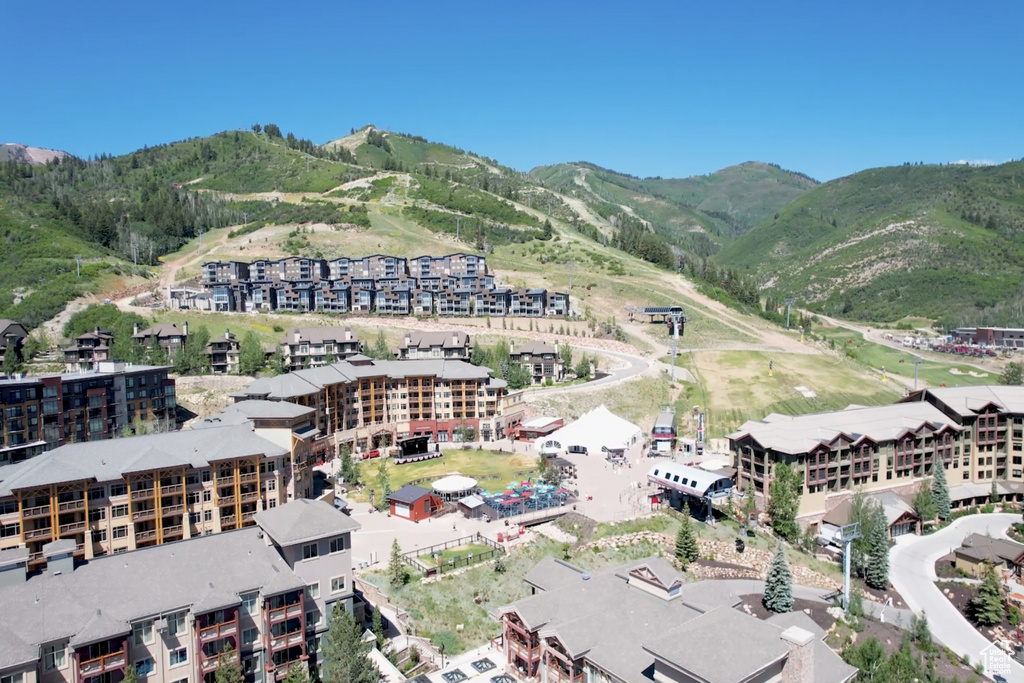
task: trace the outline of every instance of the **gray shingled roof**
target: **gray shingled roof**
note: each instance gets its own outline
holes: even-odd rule
[[[322,344],[328,342],[359,342],[358,338],[352,332],[351,327],[301,327],[290,329],[279,342],[286,345],[296,343],[294,334],[299,333],[299,343],[303,342],[317,344]]]
[[[361,527],[357,522],[325,502],[317,500],[297,499],[286,505],[261,511],[256,514],[255,520],[275,542],[282,546],[287,546],[335,535],[345,531],[355,531]]]
[[[463,348],[469,344],[470,340],[469,335],[462,331],[449,332],[439,331],[430,332],[408,332],[403,338],[399,348],[429,348],[433,347],[452,348]]]
[[[122,622],[127,630],[132,621],[191,607],[212,591],[226,595],[236,595],[258,590],[273,583],[279,589],[285,576],[292,591],[304,587],[305,582],[293,574],[281,556],[261,538],[259,528],[241,529],[94,559],[70,573],[58,576],[40,575],[18,584],[0,588],[0,602],[4,607],[5,624],[18,624],[18,634],[0,627],[0,667],[34,644],[31,661],[37,659],[39,644],[76,636],[76,643],[85,644],[81,635],[88,628],[101,632],[114,630],[113,622]],[[100,608],[103,616],[102,622],[95,619]],[[274,594],[264,589],[264,595]]]
[[[125,471],[138,471],[136,464],[142,458],[147,467],[207,467],[211,461],[259,455],[278,457],[289,453],[284,448],[255,434],[251,423],[216,429],[188,430],[116,439],[68,444],[19,463],[0,467],[0,496],[10,496],[13,491],[72,481],[119,481]]]
[[[539,355],[556,353],[556,349],[542,341],[532,341],[519,345],[515,346],[509,355],[516,356],[523,354]]]
[[[924,390],[955,410],[961,415],[968,416],[990,403],[994,403],[1004,411],[1019,414],[1024,412],[1024,387],[1004,385],[982,385],[982,386],[948,387],[931,388]]]
[[[865,437],[875,442],[891,441],[906,433],[924,426],[937,430],[946,425],[959,430],[957,423],[932,405],[924,402],[915,402],[873,407],[854,407],[832,412],[794,416],[773,413],[758,421],[747,421],[735,432],[727,436],[731,439],[740,439],[748,435],[765,448],[780,452],[794,454],[805,453],[823,443],[830,443],[843,434],[853,443]]]
[[[137,334],[132,336],[137,339],[155,336],[159,339],[175,336],[184,336],[184,332],[172,323],[158,323],[141,331]]]
[[[527,572],[524,578],[524,582],[543,591],[549,591],[573,585],[579,582],[583,570],[568,563],[550,556],[546,556]]]
[[[1006,539],[995,538],[976,533],[972,533],[964,539],[960,547],[955,550],[955,554],[977,561],[992,562],[999,564],[1006,562],[1015,562],[1024,552],[1024,546]]]
[[[415,502],[426,496],[431,494],[431,490],[410,484],[406,484],[396,491],[392,492],[389,496],[389,500],[405,504],[410,504]]]

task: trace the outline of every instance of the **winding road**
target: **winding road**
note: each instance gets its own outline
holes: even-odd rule
[[[934,570],[935,561],[958,547],[966,536],[972,533],[987,534],[996,537],[1005,537],[1007,527],[1021,519],[1019,514],[978,514],[960,518],[947,527],[927,536],[908,535],[899,537],[890,553],[890,581],[909,607],[916,613],[926,613],[933,637],[959,655],[967,655],[972,665],[981,662],[986,668],[986,674],[998,681],[1009,683],[1024,683],[1024,666],[1006,656],[969,623],[935,585],[937,577]]]

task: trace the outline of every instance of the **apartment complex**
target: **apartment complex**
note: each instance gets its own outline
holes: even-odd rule
[[[469,334],[463,332],[410,332],[405,334],[398,348],[398,358],[405,360],[440,358],[462,360],[469,361],[472,351],[472,345]]]
[[[254,402],[243,409],[235,408],[207,421],[198,429],[95,442],[69,444],[20,463],[0,467],[0,550],[21,546],[28,549],[31,570],[44,563],[44,546],[59,540],[72,540],[74,557],[81,560],[252,525],[255,513],[312,494],[311,443],[314,432],[311,411],[287,404]],[[245,413],[261,415],[254,419]]]
[[[910,495],[931,476],[940,462],[944,466],[954,505],[968,505],[988,497],[995,481],[999,496],[1019,500],[1024,493],[1024,387],[1004,386],[925,389],[911,394],[894,405],[877,407],[850,406],[846,410],[799,416],[771,414],[759,421],[748,421],[729,437],[740,489],[752,486],[760,504],[764,502],[775,464],[786,463],[797,470],[802,481],[798,518],[805,524],[815,524],[857,490],[868,492],[887,491]]]
[[[224,335],[210,340],[206,347],[205,352],[209,359],[209,366],[212,374],[235,374],[239,373],[240,342],[230,330],[225,330]]]
[[[967,343],[988,347],[1005,348],[1024,348],[1024,328],[969,327],[971,328],[958,328],[952,332],[952,336]]]
[[[509,668],[520,672],[521,679],[560,683],[651,683],[735,683],[741,680],[767,683],[844,683],[854,678],[858,670],[848,665],[824,643],[825,632],[802,612],[780,614],[763,621],[736,608],[743,601],[722,582],[706,581],[688,584],[663,557],[650,557],[616,568],[591,573],[550,557],[543,560],[524,577],[534,594],[500,608],[502,653]],[[727,647],[736,642],[742,647]]]
[[[277,260],[207,262],[202,265],[201,287],[212,295],[207,299],[190,299],[198,305],[208,301],[213,311],[279,310],[296,312],[371,313],[400,316],[421,315],[468,316],[474,315],[565,316],[570,313],[569,297],[566,293],[535,289],[513,289],[501,286],[488,271],[484,256],[459,252],[442,256],[420,256],[409,259],[379,254],[359,258],[341,257],[329,260],[301,257],[289,257]]]
[[[456,430],[470,428],[484,440],[502,438],[506,431],[505,418],[502,413],[502,400],[508,384],[491,376],[491,370],[457,360],[372,360],[363,356],[354,356],[348,360],[329,365],[256,380],[233,395],[236,401],[259,399],[289,402],[315,409],[316,427],[322,435],[313,446],[317,453],[346,446],[360,451],[394,443],[400,439],[422,435],[443,442],[452,441]]]
[[[21,351],[24,341],[28,334],[23,325],[11,319],[0,319],[0,354],[5,354],[7,350],[8,346],[12,346],[21,358]]]
[[[138,323],[133,326],[133,339],[145,347],[155,344],[159,346],[171,360],[183,347],[188,335],[188,324],[186,320],[180,329],[172,323],[160,323],[140,331]]]
[[[285,366],[290,371],[306,368],[316,368],[359,354],[362,350],[362,343],[349,327],[302,327],[289,330],[279,342]]]
[[[8,626],[0,627],[0,677],[13,683],[114,683],[121,680],[132,666],[140,679],[160,683],[212,683],[225,651],[239,664],[248,682],[280,681],[291,665],[316,667],[320,640],[332,609],[358,610],[352,587],[351,536],[358,524],[326,503],[301,500],[256,515],[256,527],[100,558],[77,567],[69,553],[70,542],[62,540],[48,544],[46,573],[26,578],[28,551],[21,549],[0,551],[0,598]]]
[[[168,378],[168,366],[134,365],[111,361],[99,361],[95,370],[47,376],[9,378],[0,380],[0,405],[4,417],[0,430],[0,465],[23,460],[67,443],[108,439],[118,435],[137,420],[172,429],[176,427],[176,401],[174,380]]]

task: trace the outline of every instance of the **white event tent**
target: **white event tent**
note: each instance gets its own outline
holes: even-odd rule
[[[534,445],[539,452],[548,456],[564,452],[571,446],[585,446],[589,454],[601,457],[603,448],[629,448],[643,439],[642,430],[636,425],[614,414],[603,405],[584,414],[575,421],[549,434],[535,440]]]

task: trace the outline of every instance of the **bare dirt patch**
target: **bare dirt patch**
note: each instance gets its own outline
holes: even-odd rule
[[[240,390],[253,381],[253,377],[229,375],[203,375],[201,376],[180,376],[175,378],[175,390],[177,402],[184,407],[196,414],[198,419],[215,414],[234,402],[229,395]]]

